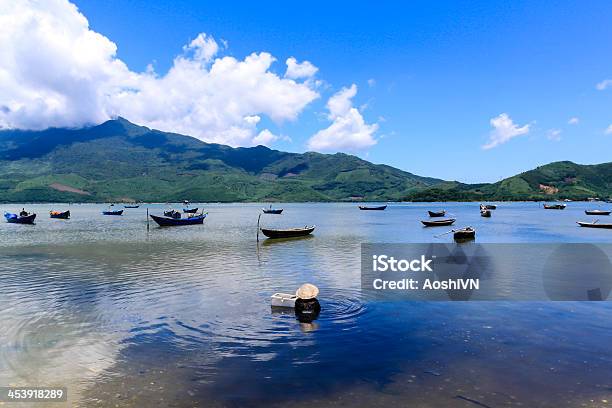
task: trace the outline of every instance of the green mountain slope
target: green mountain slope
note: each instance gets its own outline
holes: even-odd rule
[[[415,191],[438,185],[442,180],[417,176],[385,165],[376,165],[351,155],[342,154],[328,155],[310,152],[304,154],[286,153],[259,146],[251,148],[233,148],[221,145],[205,143],[191,137],[149,129],[120,118],[100,125],[82,129],[50,129],[43,131],[0,131],[0,201],[10,202],[33,201],[174,201],[186,199],[194,201],[332,201],[361,199],[366,200],[399,200]]]
[[[406,199],[429,201],[434,200],[545,200],[566,199],[583,200],[591,197],[608,198],[612,197],[612,163],[606,163],[595,165],[581,165],[567,161],[561,161],[548,164],[503,180],[497,183],[472,185],[457,183],[440,183],[433,187],[409,194]]]

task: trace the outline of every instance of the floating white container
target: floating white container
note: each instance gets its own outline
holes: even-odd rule
[[[295,303],[298,298],[295,294],[276,293],[271,296],[271,305],[274,307],[282,307],[293,308],[295,307]]]

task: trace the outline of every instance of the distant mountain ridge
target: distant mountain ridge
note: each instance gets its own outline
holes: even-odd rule
[[[386,165],[376,165],[354,156],[339,153],[332,155],[310,152],[302,154],[282,152],[265,147],[239,148],[207,143],[191,137],[148,129],[121,118],[83,129],[50,129],[42,131],[0,130],[0,201],[18,202],[23,201],[176,201],[187,199],[194,201],[312,201],[373,200],[400,200],[412,192],[444,182],[438,179],[418,176]]]
[[[237,148],[203,142],[192,137],[150,129],[120,118],[82,129],[50,129],[42,131],[0,130],[0,201],[7,202],[179,201],[183,200],[217,202],[262,201],[384,201],[414,200],[419,201],[458,200],[531,200],[565,198],[612,197],[612,163],[596,165],[580,165],[570,162],[552,163],[493,184],[466,184],[419,176],[385,165],[377,165],[348,154],[288,153],[263,147]]]

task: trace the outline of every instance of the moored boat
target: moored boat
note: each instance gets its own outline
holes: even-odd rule
[[[446,212],[445,210],[439,211],[429,211],[428,209],[428,213],[430,217],[441,217],[445,216]]]
[[[164,216],[156,216],[151,214],[150,216],[158,225],[163,227],[168,226],[176,226],[193,225],[202,224],[208,213],[206,213],[190,216],[183,218],[179,218]]]
[[[456,219],[449,219],[445,219],[441,220],[429,221],[422,220],[421,222],[424,226],[428,227],[439,226],[446,226],[451,225],[457,220]]]
[[[274,209],[271,207],[269,208],[262,208],[263,213],[268,214],[280,214],[284,211],[283,210],[282,208],[278,209]]]
[[[359,206],[359,209],[362,210],[376,210],[381,211],[386,209],[387,207],[387,205],[382,205],[384,206]]]
[[[273,229],[261,228],[261,232],[268,238],[290,238],[304,236],[311,234],[314,230],[316,226],[306,226],[302,228],[278,229]]]
[[[564,204],[553,204],[549,205],[545,204],[543,205],[544,209],[562,210],[566,208],[566,205]]]
[[[139,205],[124,205],[124,208],[129,209],[139,208]]]
[[[602,210],[585,210],[585,214],[588,215],[599,215],[606,216],[611,214],[612,212],[612,211]]]
[[[492,210],[494,210],[498,207],[495,205],[485,205],[485,207],[484,205],[485,209]]]
[[[453,230],[453,236],[455,241],[466,241],[475,239],[475,230],[471,227],[467,227],[457,230]]]
[[[101,214],[106,215],[113,215],[120,216],[122,215],[124,210],[106,210],[101,212],[103,213]]]
[[[598,220],[597,220],[593,222],[577,222],[578,225],[582,227],[592,228],[611,229],[612,229],[612,223],[598,223]]]
[[[61,212],[62,211],[50,211],[50,218],[63,219],[69,219],[71,214],[69,210]]]
[[[491,217],[491,211],[487,209],[481,209],[480,211],[480,215],[483,217]]]
[[[27,224],[33,224],[36,217],[36,213],[28,213],[23,211],[19,214],[5,212],[4,214],[5,218],[8,223]]]
[[[193,214],[197,213],[198,209],[198,207],[191,209],[187,208],[183,208],[183,212],[187,214]]]

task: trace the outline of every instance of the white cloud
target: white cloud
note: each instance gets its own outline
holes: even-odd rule
[[[577,117],[572,117],[568,120],[568,124],[573,125],[577,125],[579,122],[579,118]]]
[[[562,131],[559,129],[551,129],[547,131],[547,138],[552,141],[557,141],[557,142],[561,140],[561,135]]]
[[[311,137],[308,142],[308,148],[312,150],[325,151],[335,150],[354,151],[361,150],[372,146],[377,143],[373,136],[378,129],[378,124],[366,124],[362,115],[352,104],[352,98],[357,94],[357,87],[354,83],[350,88],[343,88],[329,99],[327,105],[329,111],[328,118],[333,122],[328,128],[321,130]]]
[[[254,146],[255,145],[261,145],[268,146],[272,144],[274,142],[279,139],[279,137],[273,134],[270,130],[266,129],[263,129],[252,141]]]
[[[529,133],[530,128],[529,124],[522,126],[516,125],[512,120],[507,113],[503,113],[498,116],[490,120],[490,123],[493,128],[489,136],[489,141],[481,147],[486,150],[493,148],[501,144],[503,144],[515,137]]]
[[[603,132],[607,135],[608,135],[612,134],[612,124],[611,124],[606,128],[607,129]]]
[[[265,52],[253,53],[243,59],[218,55],[221,47],[214,38],[202,33],[183,48],[183,54],[176,57],[169,71],[161,76],[150,67],[142,73],[132,71],[116,56],[117,46],[106,37],[90,29],[87,19],[67,0],[17,0],[0,4],[0,128],[42,129],[49,127],[75,127],[98,123],[119,115],[136,123],[159,129],[192,135],[205,141],[245,146],[252,145],[262,131],[257,128],[263,115],[278,123],[296,120],[305,107],[318,97],[314,82],[299,83],[290,78],[282,78],[270,69],[276,58]],[[296,62],[304,74],[313,64]]]
[[[376,80],[372,78],[371,78],[367,80],[367,83],[370,88],[374,87],[376,84]]]
[[[596,89],[602,91],[600,90],[604,90],[611,86],[612,86],[612,79],[606,79],[596,84]]]
[[[319,69],[307,60],[299,64],[295,57],[291,57],[286,60],[287,69],[285,75],[285,77],[292,79],[310,78],[315,75],[318,70]]]
[[[206,62],[204,63],[210,62],[213,58],[219,51],[219,47],[217,43],[214,38],[208,36],[204,33],[200,33],[190,44],[183,47],[184,51],[193,51],[194,53],[193,59],[199,61]]]

